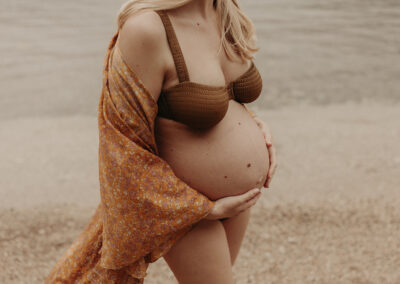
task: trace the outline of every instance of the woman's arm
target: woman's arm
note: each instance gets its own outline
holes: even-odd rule
[[[166,59],[168,55],[164,50],[168,50],[165,31],[159,15],[152,11],[142,11],[129,18],[125,23],[119,32],[119,38],[117,43],[125,61],[129,66],[141,80],[148,90],[156,102],[158,100],[161,90],[166,70]]]

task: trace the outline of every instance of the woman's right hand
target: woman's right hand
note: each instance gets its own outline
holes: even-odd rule
[[[254,188],[240,195],[224,197],[219,199],[215,201],[215,203],[210,212],[204,219],[214,220],[232,217],[253,206],[261,195],[261,188]]]

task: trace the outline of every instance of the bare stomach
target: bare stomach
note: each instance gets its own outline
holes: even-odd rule
[[[196,130],[176,121],[156,116],[155,127],[155,135],[160,157],[167,161],[177,176],[190,186],[202,193],[212,200],[243,193],[255,187],[261,188],[264,184],[269,166],[268,151],[261,131],[254,120],[243,106],[234,100],[230,100],[228,110],[224,118],[215,126],[206,130]]]

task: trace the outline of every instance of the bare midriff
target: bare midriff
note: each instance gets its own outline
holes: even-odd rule
[[[155,135],[160,157],[167,161],[173,170],[176,176],[193,188],[202,193],[212,200],[218,199],[223,197],[241,194],[255,187],[261,188],[264,184],[269,166],[268,152],[262,132],[244,106],[234,100],[230,100],[228,110],[223,119],[216,125],[205,130],[200,130],[191,128],[182,123],[161,117],[156,117],[155,124]]]

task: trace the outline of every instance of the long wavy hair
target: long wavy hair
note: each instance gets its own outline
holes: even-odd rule
[[[213,4],[218,16],[219,21],[218,24],[221,31],[221,41],[220,48],[223,47],[229,59],[233,59],[235,53],[241,60],[250,59],[254,59],[253,54],[259,50],[256,44],[255,28],[252,22],[241,10],[236,0],[214,0]],[[120,30],[128,18],[133,14],[139,11],[148,9],[155,10],[166,10],[176,8],[195,0],[130,0],[121,7],[118,17],[118,27]]]

